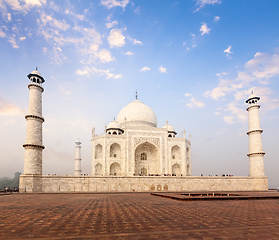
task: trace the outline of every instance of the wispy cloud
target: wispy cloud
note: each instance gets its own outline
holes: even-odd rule
[[[237,76],[233,79],[224,79],[227,75],[222,73],[216,74],[219,78],[218,86],[202,94],[206,97],[210,97],[215,100],[224,99],[227,94],[233,93],[234,100],[230,102],[225,110],[230,112],[232,116],[225,116],[224,121],[230,124],[239,122],[247,121],[247,114],[243,107],[238,107],[239,105],[243,105],[244,101],[251,93],[253,90],[257,95],[261,97],[261,102],[263,103],[266,110],[271,110],[279,108],[279,99],[275,98],[271,98],[273,91],[267,86],[269,83],[269,79],[279,76],[279,57],[276,53],[272,55],[268,53],[263,53],[257,52],[253,58],[245,63],[243,70],[238,72]],[[228,53],[232,53],[230,47],[225,51]],[[254,86],[258,84],[261,86]]]
[[[133,42],[134,45],[142,45],[142,42],[138,40],[134,39]]]
[[[125,53],[125,55],[131,55],[129,56],[133,55],[133,53],[128,51],[128,52]]]
[[[145,71],[143,72],[148,71],[150,70],[150,68],[146,66],[144,67],[139,71]]]
[[[129,2],[129,0],[102,0],[101,3],[101,5],[105,6],[109,9],[110,9],[114,7],[122,7],[123,9],[123,11]]]
[[[190,100],[190,103],[185,104],[187,105],[187,106],[192,108],[196,106],[197,107],[204,107],[205,105],[203,102],[199,101],[197,101],[193,96]]]
[[[22,115],[24,114],[24,110],[22,109],[18,106],[10,102],[6,101],[0,97],[0,116],[9,116]]]
[[[189,97],[193,95],[194,94],[186,93],[184,95],[185,97]]]
[[[213,20],[213,22],[216,22],[220,20],[220,17],[219,16],[215,16]]]
[[[224,121],[228,124],[233,124],[234,123],[233,119],[235,118],[232,116],[224,116]]]
[[[139,5],[135,10],[134,12],[139,14],[140,12],[140,10]]]
[[[105,70],[101,69],[97,69],[94,67],[86,67],[82,69],[78,69],[74,72],[78,75],[90,77],[91,75],[95,75],[104,76],[106,77],[106,79],[114,78],[115,79],[121,78],[123,76],[120,74],[116,74],[111,72],[110,69]]]
[[[195,10],[193,11],[196,12],[200,10],[202,8],[207,4],[212,4],[210,5],[219,4],[221,3],[221,0],[196,0],[196,5],[199,7]]]

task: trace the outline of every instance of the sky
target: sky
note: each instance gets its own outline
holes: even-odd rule
[[[250,0],[244,1],[212,0],[164,1],[156,0],[148,1],[122,0],[66,1],[28,0],[0,0],[0,58],[1,80],[0,95],[0,141],[1,147],[0,176],[12,177],[17,170],[23,173],[26,124],[24,116],[27,112],[29,95],[27,75],[37,67],[45,80],[43,98],[43,143],[46,148],[43,152],[43,174],[74,174],[75,142],[78,138],[82,143],[82,173],[91,174],[91,131],[94,126],[98,135],[104,134],[105,127],[118,115],[119,111],[134,99],[137,89],[139,100],[151,107],[157,116],[158,127],[164,126],[166,120],[173,126],[180,137],[182,131],[186,131],[187,139],[191,133],[192,153],[192,172],[194,176],[230,174],[237,176],[245,176],[249,175],[248,140],[248,115],[245,101],[252,91],[260,97],[260,113],[263,143],[265,172],[269,179],[269,188],[279,187],[279,151],[277,138],[279,131],[279,19],[278,15],[279,1]]]

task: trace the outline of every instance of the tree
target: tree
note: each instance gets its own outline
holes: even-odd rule
[[[13,179],[6,177],[0,179],[0,189],[4,189],[6,187],[12,189],[16,187],[19,188],[19,178],[21,174],[20,172],[17,172],[13,175],[15,175]]]

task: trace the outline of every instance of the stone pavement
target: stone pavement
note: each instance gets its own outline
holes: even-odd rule
[[[109,239],[279,239],[279,199],[248,200],[250,201],[235,200],[225,201],[220,200],[214,201],[179,201],[168,198],[153,196],[149,193],[115,193],[111,194],[16,194],[1,196],[0,201],[0,239]]]

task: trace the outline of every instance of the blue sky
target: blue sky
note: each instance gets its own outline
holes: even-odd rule
[[[192,153],[193,175],[228,174],[247,176],[249,172],[247,125],[247,115],[245,101],[252,91],[262,98],[260,112],[263,143],[265,154],[265,171],[269,179],[269,187],[279,186],[278,161],[279,151],[277,145],[279,109],[278,85],[279,67],[279,32],[278,1],[237,1],[203,0],[175,1],[134,1],[128,0],[70,1],[22,0],[0,0],[0,47],[1,51],[0,126],[1,160],[0,176],[12,176],[15,171],[23,172],[24,150],[22,145],[25,141],[26,121],[23,116],[27,113],[29,92],[27,86],[29,82],[26,76],[37,67],[45,79],[43,98],[43,115],[46,120],[43,126],[44,143],[43,172],[47,174],[73,174],[75,151],[75,141],[79,138],[82,143],[82,173],[90,173],[91,157],[91,129],[95,126],[97,135],[104,134],[104,127],[117,116],[120,110],[135,98],[135,91],[138,90],[139,100],[151,107],[157,115],[158,127],[162,127],[167,119],[180,136],[183,130],[192,135]]]

